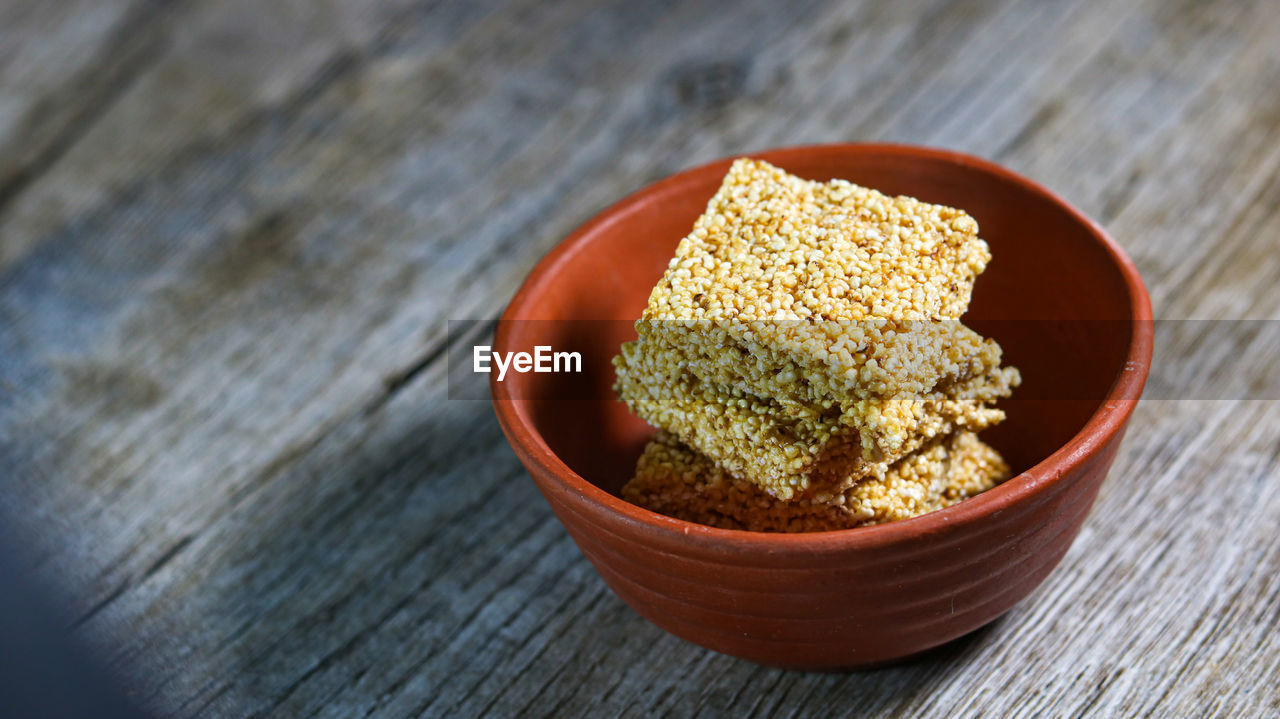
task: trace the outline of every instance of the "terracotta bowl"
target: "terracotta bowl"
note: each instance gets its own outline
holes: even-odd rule
[[[1082,525],[1116,453],[1147,376],[1152,349],[1150,300],[1135,267],[1104,230],[1048,190],[990,162],[943,150],[884,145],[827,145],[751,154],[811,179],[843,178],[884,191],[964,208],[976,218],[995,258],[979,280],[966,322],[997,339],[1025,378],[1002,425],[983,434],[1012,463],[1017,476],[991,491],[947,509],[900,522],[841,531],[787,535],[717,529],[662,516],[622,501],[617,495],[652,430],[611,397],[611,357],[625,340],[678,242],[699,215],[732,160],[726,159],[660,181],[618,202],[579,228],[535,267],[499,322],[494,350],[504,352],[541,345],[582,350],[586,366],[581,374],[512,374],[491,384],[496,413],[509,442],[580,549],[619,598],[661,628],[701,646],[768,665],[813,669],[859,668],[891,662],[948,642],[991,622],[1031,592],[1061,560]]]

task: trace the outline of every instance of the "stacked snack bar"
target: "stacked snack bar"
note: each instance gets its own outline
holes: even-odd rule
[[[1019,382],[1016,369],[1000,367],[1000,348],[957,321],[968,305],[974,281],[991,257],[973,219],[959,210],[883,194],[839,180],[823,183],[801,179],[761,161],[736,161],[692,231],[680,244],[637,326],[639,340],[625,345],[615,361],[618,393],[639,416],[663,430],[646,451],[624,496],[656,511],[723,526],[782,530],[842,527],[913,516],[994,484],[1007,472],[1002,460],[971,434],[1004,418],[992,404]]]
[[[942,440],[937,440],[887,467],[884,472],[863,478],[840,491],[816,492],[781,502],[753,483],[736,478],[698,452],[688,448],[669,433],[660,431],[645,449],[637,465],[635,478],[626,485],[622,494],[627,500],[661,513],[717,527],[758,531],[817,531],[893,521],[944,508],[992,487],[1007,475],[1008,469],[998,453],[969,432],[958,432]]]

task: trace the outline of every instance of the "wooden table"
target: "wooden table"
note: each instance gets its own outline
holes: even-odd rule
[[[446,399],[445,320],[495,317],[533,263],[578,224],[615,199],[671,172],[721,156],[780,145],[859,140],[918,142],[983,155],[1045,183],[1106,225],[1138,262],[1160,318],[1280,319],[1280,15],[1274,2],[1053,2],[737,3],[542,2],[234,0],[24,0],[0,5],[0,465],[6,522],[24,537],[23,556],[71,602],[73,628],[127,681],[136,700],[172,716],[444,716],[534,714],[920,715],[1273,714],[1280,709],[1280,402],[1165,396],[1141,404],[1112,475],[1074,548],[1042,588],[992,626],[921,661],[866,674],[805,674],[766,669],[689,645],[654,628],[615,598],[572,544],[505,443],[487,402]]]

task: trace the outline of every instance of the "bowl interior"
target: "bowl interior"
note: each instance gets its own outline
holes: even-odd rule
[[[1020,368],[1024,382],[1012,398],[1001,403],[1009,418],[982,436],[1002,452],[1016,472],[1024,472],[1072,439],[1107,396],[1126,361],[1135,310],[1120,267],[1093,227],[1046,193],[1008,173],[949,154],[905,148],[846,146],[781,150],[754,154],[800,176],[820,180],[842,178],[883,191],[963,208],[976,218],[994,258],[976,285],[966,323],[1002,344],[1005,362]],[[582,353],[582,374],[507,374],[511,396],[527,399],[525,411],[534,430],[572,471],[614,495],[629,477],[651,429],[612,397],[613,372],[610,360],[621,343],[635,337],[630,322],[638,318],[674,250],[718,186],[728,160],[688,171],[633,195],[586,224],[534,273],[524,290],[518,318],[505,326],[508,347],[529,348],[540,345]]]

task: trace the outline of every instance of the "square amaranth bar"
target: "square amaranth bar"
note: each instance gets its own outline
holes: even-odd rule
[[[1009,393],[1009,373],[999,372],[969,380],[949,393],[935,392],[912,398],[859,400],[849,412],[805,416],[788,412],[777,401],[701,380],[688,372],[669,378],[647,363],[636,343],[628,343],[615,361],[618,389],[632,411],[648,422],[671,433],[737,477],[748,479],[781,500],[818,491],[842,491],[850,480],[875,473],[931,441],[957,430],[980,431],[1004,419],[1003,411],[990,405]],[[861,441],[873,422],[882,441],[889,432],[900,438],[892,449],[873,456]],[[862,427],[850,425],[855,420],[863,423]]]
[[[736,478],[667,432],[660,432],[648,444],[638,462],[635,477],[621,490],[624,499],[668,516],[722,528],[775,532],[798,532],[836,530],[900,520],[948,507],[995,486],[1009,477],[1009,469],[997,452],[966,431],[929,442],[925,447],[889,466],[884,472],[853,482],[842,492],[824,493],[782,503],[754,484]]]

